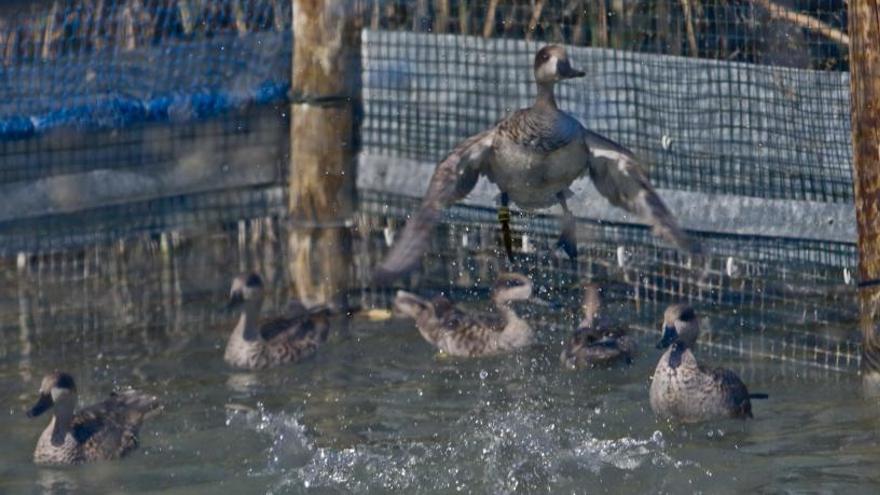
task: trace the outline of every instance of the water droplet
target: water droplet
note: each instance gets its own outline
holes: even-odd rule
[[[479,376],[481,380],[485,380],[488,376],[488,372],[485,370],[481,370],[479,374]]]
[[[654,431],[651,437],[652,442],[653,442],[659,446],[662,447],[664,443],[664,437],[661,431],[657,430],[655,431]]]

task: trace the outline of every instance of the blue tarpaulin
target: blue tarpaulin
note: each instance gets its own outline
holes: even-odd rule
[[[243,35],[226,35],[198,41],[175,41],[167,46],[148,46],[129,51],[107,50],[0,68],[0,140],[20,139],[60,128],[71,128],[79,130],[116,129],[144,122],[182,122],[210,117],[250,105],[275,103],[286,100],[290,84],[291,36],[289,32],[262,32]]]

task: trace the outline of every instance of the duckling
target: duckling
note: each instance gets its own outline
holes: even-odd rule
[[[585,367],[608,366],[618,363],[630,364],[636,349],[635,340],[628,336],[626,327],[603,316],[600,311],[601,305],[599,289],[594,284],[587,284],[584,288],[584,299],[582,307],[584,317],[566,345],[560,357],[563,366],[570,369]]]
[[[457,307],[448,299],[442,296],[427,300],[408,292],[398,290],[394,302],[394,309],[398,312],[413,318],[422,337],[441,351],[452,356],[477,357],[505,353],[531,345],[534,341],[534,331],[527,322],[519,317],[509,305],[514,301],[531,299],[532,283],[526,276],[515,273],[506,273],[499,276],[493,287],[492,300],[497,310],[497,315],[480,315],[468,313]]]
[[[698,339],[700,328],[694,309],[688,306],[676,304],[667,308],[664,315],[663,335],[656,348],[670,348],[662,356],[655,370],[650,390],[650,402],[652,409],[658,416],[683,422],[694,422],[724,418],[753,418],[751,399],[768,399],[768,394],[750,394],[746,386],[733,371],[722,368],[710,368],[697,362],[691,349]]]
[[[227,343],[224,358],[227,363],[240,368],[251,369],[261,369],[299,361],[312,355],[327,339],[329,332],[329,317],[330,311],[325,305],[306,309],[301,302],[293,300],[288,306],[285,317],[272,319],[259,324],[259,315],[263,298],[263,282],[258,274],[253,273],[246,276],[238,276],[233,281],[227,308],[232,309],[242,307],[241,316]]]
[[[566,202],[573,194],[569,188],[574,180],[588,174],[596,188],[611,204],[639,217],[651,226],[654,233],[686,252],[700,253],[700,246],[684,232],[652,186],[640,161],[633,152],[611,140],[586,129],[578,120],[558,108],[554,93],[555,84],[568,79],[583,77],[586,73],[573,68],[562,45],[547,45],[536,52],[533,68],[537,88],[536,99],[531,107],[521,109],[500,120],[495,126],[464,140],[437,165],[419,209],[411,217],[390,252],[374,274],[376,283],[391,281],[415,269],[423,253],[428,249],[433,228],[442,216],[442,210],[467,196],[483,175],[499,188],[499,217],[508,258],[512,258],[508,206],[511,200],[524,210],[539,210],[558,204],[563,210],[561,235],[557,244],[571,259],[576,257],[575,219]]]
[[[39,401],[27,412],[28,417],[37,417],[54,406],[54,414],[49,424],[38,439],[33,458],[36,464],[59,464],[64,465],[121,458],[136,449],[138,445],[138,432],[143,420],[159,410],[160,406],[156,398],[133,390],[128,390],[112,394],[104,401],[77,411],[77,393],[74,379],[70,374],[56,371],[44,377],[41,384]]]

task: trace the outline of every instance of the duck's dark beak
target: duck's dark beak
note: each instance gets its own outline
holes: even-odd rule
[[[244,301],[243,295],[240,291],[236,291],[231,294],[229,299],[225,307],[226,311],[235,309],[240,306]]]
[[[27,411],[27,417],[32,418],[37,417],[53,406],[53,400],[50,394],[46,393],[41,393],[40,397],[35,405],[31,409]]]
[[[661,339],[656,346],[657,349],[664,349],[670,346],[674,342],[675,342],[678,336],[677,332],[674,326],[668,325],[664,325],[664,332]]]
[[[585,72],[572,68],[568,60],[558,61],[557,72],[562,79],[576,78],[585,76]]]

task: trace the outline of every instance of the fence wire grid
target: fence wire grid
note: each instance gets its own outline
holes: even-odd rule
[[[851,161],[847,20],[846,0],[488,0],[359,0],[346,3],[362,26],[362,100],[358,230],[363,240],[356,270],[365,287],[369,269],[386,251],[385,232],[398,228],[414,205],[419,187],[372,180],[382,162],[402,177],[422,177],[456,143],[533,99],[531,61],[536,48],[549,42],[566,44],[573,64],[588,71],[588,77],[559,85],[558,104],[590,128],[633,149],[648,165],[653,182],[681,217],[711,248],[712,256],[698,274],[687,259],[656,243],[644,228],[586,212],[580,226],[582,259],[578,264],[547,261],[557,226],[553,218],[536,215],[516,218],[517,247],[535,276],[567,286],[584,277],[603,280],[628,299],[661,303],[676,298],[751,311],[757,321],[796,320],[798,330],[777,339],[788,347],[765,352],[836,369],[857,363],[857,337],[843,329],[820,333],[816,326],[854,321],[855,238]],[[0,4],[0,192],[7,200],[0,208],[0,253],[7,259],[81,250],[126,239],[152,239],[174,232],[227,232],[248,219],[285,217],[288,178],[297,165],[288,163],[290,73],[293,43],[291,2],[284,0],[43,0]],[[451,211],[422,272],[412,282],[440,288],[486,282],[472,270],[498,256],[490,203],[479,199]],[[727,222],[706,230],[698,221],[706,210],[739,201],[752,209],[726,208]],[[782,227],[770,231],[760,227],[773,216]],[[803,357],[821,347],[824,357]]]

